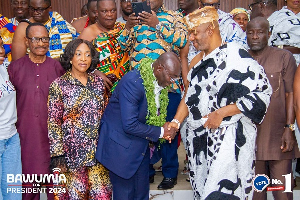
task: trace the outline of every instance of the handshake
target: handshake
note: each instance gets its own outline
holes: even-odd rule
[[[164,131],[163,139],[168,140],[170,144],[175,137],[178,131],[179,127],[179,125],[177,123],[173,122],[167,122],[163,125]]]

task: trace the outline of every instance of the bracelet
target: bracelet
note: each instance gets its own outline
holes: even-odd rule
[[[178,127],[176,128],[179,129],[180,128],[180,124],[179,120],[178,120],[174,118],[171,122],[173,122],[177,123]]]
[[[156,26],[155,28],[157,32],[158,31],[159,31],[159,33],[162,25],[160,21]]]

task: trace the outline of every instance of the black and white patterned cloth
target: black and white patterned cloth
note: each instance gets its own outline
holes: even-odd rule
[[[189,71],[188,78],[190,83],[185,100],[189,110],[189,115],[187,119],[187,147],[190,169],[190,177],[191,183],[194,193],[194,199],[243,199],[247,198],[252,199],[252,185],[251,181],[254,176],[254,167],[253,163],[255,152],[256,127],[254,123],[260,123],[263,119],[270,101],[272,90],[263,68],[250,56],[246,50],[234,43],[228,43],[216,49],[208,55]],[[235,103],[242,113],[224,119],[219,128],[214,130],[204,128],[205,119],[202,117],[220,108]]]
[[[300,17],[295,14],[285,6],[281,9],[282,10],[275,11],[268,19],[270,26],[271,35],[269,39],[269,45],[272,46],[286,45],[300,48]],[[297,66],[300,64],[300,54],[294,54],[292,55],[296,58]]]

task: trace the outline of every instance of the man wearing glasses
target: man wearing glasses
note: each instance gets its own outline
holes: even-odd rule
[[[184,25],[181,13],[168,10],[166,10],[163,4],[163,0],[147,0],[148,5],[151,7],[151,13],[145,12],[137,13],[138,17],[134,14],[129,15],[124,30],[118,39],[121,49],[130,53],[131,66],[134,68],[138,68],[140,62],[143,58],[148,57],[155,60],[161,55],[166,52],[174,52],[179,56],[180,47],[181,48],[185,46],[187,39],[187,33],[186,26]],[[159,160],[161,155],[162,161],[162,171],[164,178],[158,186],[158,189],[164,190],[173,188],[177,183],[177,177],[179,164],[178,163],[177,147],[178,143],[178,137],[177,135],[171,143],[162,143],[160,146],[159,152],[155,149],[155,155],[162,154],[159,156],[155,156],[152,158],[158,158],[151,161],[152,164]],[[171,121],[175,113],[181,99],[181,87],[177,87],[180,84],[172,82],[171,90],[168,92],[169,101],[166,120]],[[155,171],[152,165],[150,167],[149,180],[150,184],[154,182]]]
[[[149,58],[144,58],[140,68],[131,70],[121,80],[117,86],[102,116],[99,131],[99,137],[96,154],[96,159],[110,170],[110,179],[113,186],[113,200],[149,200],[149,169],[150,157],[149,142],[155,142],[162,138],[169,140],[169,141],[175,137],[176,133],[175,129],[166,129],[168,123],[163,122],[157,113],[166,113],[166,103],[163,99],[167,96],[166,88],[180,76],[181,69],[180,62],[176,54],[169,52],[165,52],[155,61]],[[158,120],[159,124],[147,117]]]
[[[212,6],[216,8],[219,16],[219,20],[218,20],[220,28],[220,33],[223,41],[226,42],[231,42],[233,41],[238,43],[245,48],[249,48],[248,47],[246,39],[246,35],[245,33],[240,27],[232,18],[230,14],[224,12],[219,9],[220,5],[220,0],[201,0],[200,3],[201,1],[203,7],[208,6]]]
[[[44,24],[44,25],[49,33],[50,40],[49,43],[49,50],[46,55],[52,57],[50,58],[58,59],[63,52],[67,44],[78,36],[76,29],[72,26],[65,20],[64,20],[60,14],[54,11],[50,13],[51,7],[51,0],[30,0],[29,5],[29,10],[32,17],[26,22],[20,22],[16,30],[12,43],[12,60],[16,60],[24,56],[27,51],[25,43],[25,30],[29,23],[33,23],[36,22]]]
[[[47,102],[50,84],[58,77],[62,75],[64,71],[59,62],[47,56],[46,56],[49,46],[50,38],[46,28],[40,23],[32,23],[27,26],[25,42],[26,46],[30,50],[29,54],[11,63],[8,67],[8,71],[11,83],[13,84],[16,90],[17,100],[17,114],[18,120],[16,124],[17,129],[20,135],[22,167],[22,173],[31,175],[34,174],[50,174],[49,166],[50,162],[50,156],[47,123]],[[39,199],[39,193],[23,193],[23,199]],[[23,188],[33,188],[33,183],[27,183],[23,182]],[[48,199],[53,199],[52,194],[48,194]]]

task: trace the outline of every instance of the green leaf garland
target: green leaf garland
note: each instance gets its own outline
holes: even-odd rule
[[[167,107],[169,102],[168,95],[168,90],[169,88],[167,87],[161,90],[159,97],[160,107],[160,113],[158,116],[158,110],[156,106],[155,100],[154,87],[155,89],[154,82],[156,79],[153,73],[152,64],[154,60],[150,58],[144,58],[141,62],[138,69],[139,69],[141,76],[143,80],[143,84],[146,92],[147,103],[148,105],[148,112],[146,118],[147,122],[145,122],[149,125],[157,126],[161,127],[165,124],[166,120],[167,112]],[[163,141],[165,141],[164,138]]]

